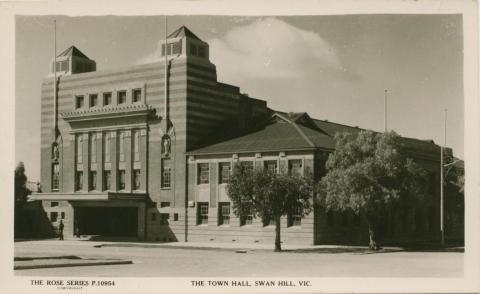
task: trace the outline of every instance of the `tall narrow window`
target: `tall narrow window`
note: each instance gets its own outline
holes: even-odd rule
[[[90,107],[94,107],[98,106],[98,95],[96,94],[92,94],[89,96],[90,102]]]
[[[110,162],[110,137],[111,137],[109,132],[106,132],[104,136],[103,148],[104,160],[106,162]]]
[[[80,109],[84,107],[84,96],[82,95],[80,95],[75,97],[75,105],[76,109]]]
[[[124,190],[125,188],[125,170],[119,170],[119,177],[118,175],[119,181],[118,181],[119,183],[119,190]]]
[[[218,224],[221,225],[226,225],[230,224],[230,203],[224,202],[226,203],[219,203],[219,209]]]
[[[134,190],[140,190],[141,186],[141,173],[140,169],[134,169],[133,172],[133,186]]]
[[[124,147],[125,143],[125,132],[123,131],[120,132],[119,147],[119,153],[120,161],[124,161],[125,159]]]
[[[77,163],[82,163],[83,155],[83,136],[82,134],[78,134],[76,137],[76,147]]]
[[[141,100],[141,89],[134,89],[132,92],[132,102],[135,103],[140,102]]]
[[[76,172],[75,183],[75,190],[78,191],[83,190],[83,171],[78,171]]]
[[[302,174],[302,161],[300,160],[289,160],[288,163],[289,174],[295,176],[301,176]]]
[[[162,170],[161,187],[164,188],[170,188],[171,186],[171,162],[169,158],[163,158],[162,161]]]
[[[52,190],[54,190],[58,191],[59,187],[59,165],[58,163],[54,163],[52,167]]]
[[[106,190],[110,190],[111,188],[111,171],[109,170],[105,170],[104,173],[104,189]]]
[[[249,212],[244,214],[240,216],[240,224],[241,226],[248,225],[252,225],[253,221],[253,216],[252,211]]]
[[[112,104],[112,93],[110,92],[108,92],[103,94],[103,104],[104,106],[108,106]]]
[[[95,171],[91,171],[90,174],[90,190],[96,190],[97,186],[97,172]]]
[[[97,138],[96,133],[92,133],[90,137],[90,158],[92,163],[95,163],[97,160]]]
[[[301,224],[301,215],[298,213],[291,213],[293,214],[288,214],[287,219],[287,224],[289,227],[294,226],[300,226]]]
[[[135,130],[133,135],[134,145],[133,143],[134,151],[134,161],[139,161],[139,138],[140,132],[137,130]]]
[[[126,102],[126,91],[119,91],[117,94],[117,98],[118,104],[125,104]]]
[[[277,173],[278,172],[277,161],[275,160],[268,160],[264,162],[264,165],[265,169],[273,173]]]
[[[220,163],[219,166],[220,173],[219,174],[219,183],[221,184],[228,183],[230,175],[230,163],[226,162],[222,163]]]
[[[198,176],[197,183],[200,184],[208,184],[209,182],[209,164],[207,163],[199,163],[198,166]]]
[[[197,225],[206,224],[208,224],[208,202],[199,202],[197,207]]]

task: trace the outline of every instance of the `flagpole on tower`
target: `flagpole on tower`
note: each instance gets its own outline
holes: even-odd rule
[[[57,42],[56,39],[56,20],[54,20],[54,61],[53,65],[54,73],[54,78],[53,82],[54,92],[53,102],[54,106],[54,122],[53,135],[53,139],[56,140],[57,134],[57,72],[56,51]]]

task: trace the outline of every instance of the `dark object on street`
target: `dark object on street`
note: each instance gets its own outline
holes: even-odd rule
[[[62,220],[60,220],[59,227],[59,240],[64,240],[63,235],[64,225]]]

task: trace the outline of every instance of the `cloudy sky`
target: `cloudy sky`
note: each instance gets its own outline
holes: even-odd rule
[[[210,59],[217,67],[219,81],[241,86],[241,91],[251,96],[267,100],[270,107],[284,111],[306,111],[313,117],[374,130],[383,130],[383,105],[384,89],[388,89],[388,127],[405,136],[434,140],[438,143],[443,142],[443,129],[444,109],[448,109],[447,146],[454,148],[454,154],[463,158],[463,86],[462,17],[457,15],[349,15],[343,16],[234,17],[230,16],[169,16],[169,32],[185,24],[199,37],[210,44]],[[40,16],[22,16],[16,20],[16,148],[15,161],[25,161],[29,180],[39,180],[40,87],[42,78],[48,74],[49,62],[53,56],[53,19],[57,20],[57,53],[72,45],[97,62],[97,70],[117,68],[153,61],[158,58],[158,43],[164,36],[164,18],[160,16],[131,17],[123,16],[87,17]]]

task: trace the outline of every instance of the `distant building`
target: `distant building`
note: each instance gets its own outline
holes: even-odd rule
[[[53,74],[45,78],[42,85],[41,118],[41,193],[36,193],[34,198],[42,201],[43,207],[54,227],[61,218],[65,226],[65,237],[72,237],[77,228],[82,235],[98,235],[108,237],[130,237],[141,240],[164,241],[274,242],[274,226],[270,220],[260,220],[248,215],[236,217],[225,189],[233,164],[240,162],[274,170],[302,174],[310,170],[318,179],[324,172],[325,159],[334,148],[333,135],[338,131],[357,132],[361,129],[311,118],[307,113],[283,113],[268,108],[266,101],[253,98],[241,93],[239,87],[217,82],[216,67],[209,61],[209,46],[184,26],[168,36],[168,46],[162,48],[162,55],[167,55],[167,69],[164,61],[114,70],[96,71],[96,63],[73,46],[59,55],[56,61],[57,89],[53,86]],[[405,142],[413,157],[431,173],[431,194],[429,199],[415,209],[391,216],[384,229],[385,235],[395,239],[438,239],[439,219],[439,147],[432,142],[405,138]],[[292,215],[282,219],[282,238],[285,243],[316,244],[342,242],[357,242],[367,237],[363,221],[350,215],[324,211],[317,207],[314,212],[304,218]]]

